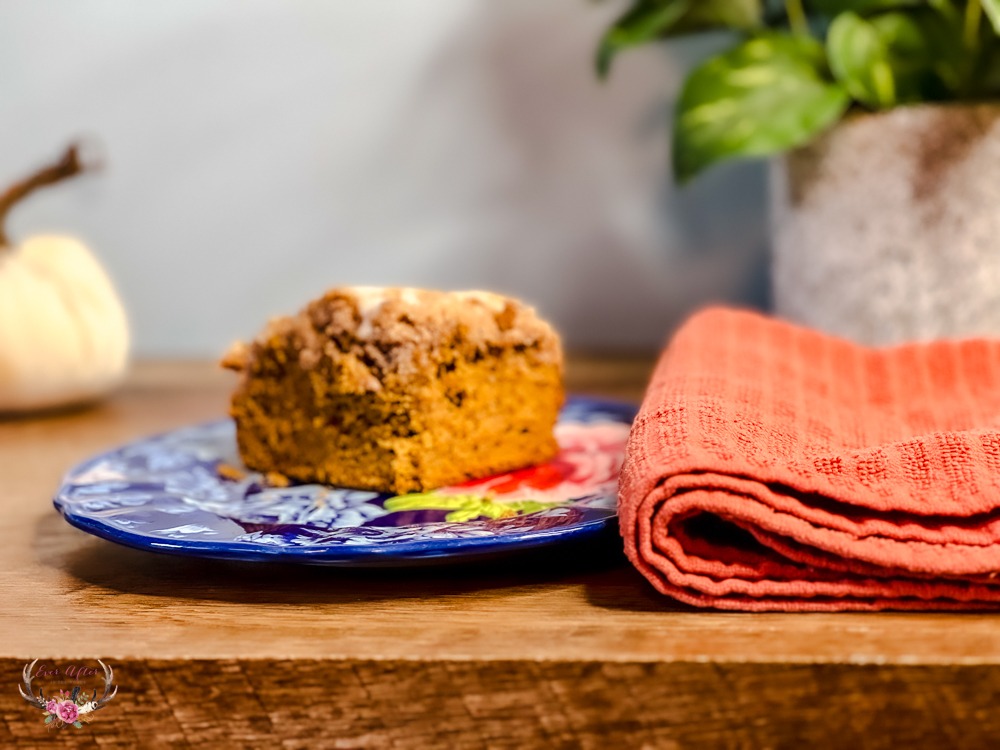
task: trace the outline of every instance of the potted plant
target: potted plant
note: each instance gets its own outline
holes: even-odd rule
[[[776,313],[869,343],[972,334],[1000,334],[1000,86],[1000,0],[636,0],[603,36],[597,55],[598,71],[606,75],[615,55],[624,49],[667,37],[723,29],[734,32],[733,46],[691,70],[674,109],[673,170],[681,183],[726,159],[779,155],[772,167],[773,288]]]

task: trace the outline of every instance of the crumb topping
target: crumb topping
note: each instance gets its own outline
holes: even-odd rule
[[[333,368],[339,379],[353,382],[359,391],[379,391],[386,377],[401,379],[433,370],[454,357],[474,358],[516,349],[537,362],[562,366],[562,355],[558,335],[531,307],[514,299],[486,291],[445,292],[404,287],[345,287],[332,289],[294,316],[274,319],[248,348],[233,347],[223,361],[224,366],[242,370],[268,365],[279,350],[285,352],[281,357],[297,357],[299,366],[306,370]]]

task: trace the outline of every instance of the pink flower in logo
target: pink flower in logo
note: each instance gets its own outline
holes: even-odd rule
[[[56,706],[56,714],[64,723],[71,724],[78,720],[79,713],[78,706],[71,701],[63,701]]]
[[[58,702],[54,700],[50,700],[46,702],[46,712],[53,715],[57,714]]]

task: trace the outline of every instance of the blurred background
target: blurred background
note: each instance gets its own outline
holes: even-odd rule
[[[44,230],[76,234],[94,250],[116,281],[130,314],[136,355],[214,357],[233,339],[253,335],[270,315],[293,311],[331,285],[396,284],[443,288],[488,288],[522,297],[549,317],[575,349],[632,351],[655,348],[689,310],[712,300],[759,306],[767,303],[765,169],[760,165],[721,166],[686,188],[674,188],[669,172],[668,117],[685,68],[716,48],[721,39],[675,42],[622,55],[609,81],[597,82],[592,65],[595,43],[621,4],[580,0],[375,0],[173,0],[167,4],[118,1],[6,0],[0,34],[0,144],[0,182],[7,182],[54,158],[73,136],[86,136],[106,154],[107,170],[40,193],[13,214],[9,232],[16,238]]]

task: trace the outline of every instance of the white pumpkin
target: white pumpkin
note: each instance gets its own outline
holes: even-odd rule
[[[66,406],[98,398],[120,383],[126,371],[129,343],[126,313],[112,283],[94,256],[80,241],[68,236],[34,236],[15,246],[0,241],[0,412],[14,412]],[[81,171],[73,152],[75,168],[58,179]],[[30,192],[20,184],[22,196]],[[57,181],[51,178],[40,185]]]

